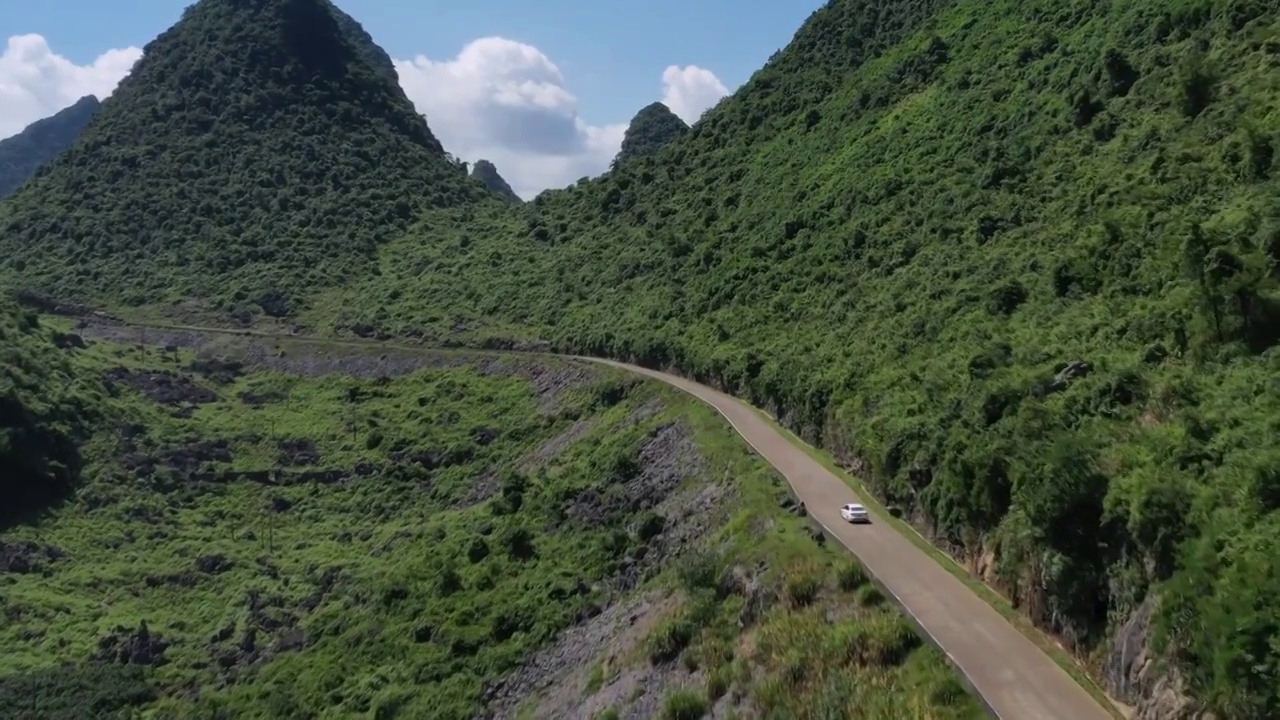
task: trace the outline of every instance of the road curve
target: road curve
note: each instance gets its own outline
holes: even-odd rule
[[[726,394],[678,376],[610,360],[574,355],[575,359],[608,365],[665,382],[701,400],[719,411],[758,454],[784,475],[811,516],[848,548],[889,592],[962,673],[993,714],[1002,720],[1112,720],[1113,716],[1038,647],[967,586],[891,526],[874,515],[872,524],[853,526],[843,521],[838,510],[844,503],[860,501],[850,486],[785,437],[748,405]]]

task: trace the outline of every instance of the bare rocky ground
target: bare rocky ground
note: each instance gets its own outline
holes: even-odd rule
[[[138,327],[83,318],[77,326],[77,332],[85,339],[160,347],[172,351],[182,349],[195,351],[199,358],[189,369],[215,382],[225,382],[246,367],[256,367],[309,377],[340,375],[364,379],[393,378],[432,368],[476,367],[483,374],[523,378],[538,390],[540,414],[553,414],[558,411],[560,398],[598,376],[598,369],[582,363],[531,356],[499,356],[465,351],[333,344],[323,345],[309,341]],[[170,398],[173,392],[164,393],[175,380],[148,376],[149,385],[143,391],[165,398],[166,402],[198,402],[198,396]],[[143,385],[145,381],[123,376],[119,379]],[[264,398],[249,398],[256,403]]]
[[[606,498],[594,492],[582,493],[568,509],[569,523],[604,523],[624,508],[648,509],[659,519],[660,531],[650,539],[644,550],[625,560],[621,571],[613,580],[612,599],[599,613],[568,630],[529,659],[521,669],[485,689],[486,710],[476,720],[503,720],[516,717],[555,720],[587,720],[612,707],[623,719],[657,718],[666,694],[684,685],[702,689],[706,681],[701,670],[691,670],[675,661],[654,665],[639,651],[651,628],[679,605],[679,598],[666,592],[641,590],[640,586],[713,532],[719,525],[733,489],[725,483],[688,482],[701,476],[705,464],[685,425],[677,421],[655,430],[641,448],[638,471],[623,483],[619,492]],[[544,461],[587,432],[576,425],[532,454]],[[631,417],[638,423],[661,411],[661,406],[647,405]],[[721,717],[733,701],[724,697],[710,717]],[[608,677],[597,677],[598,687],[592,687],[593,674],[599,675],[601,666],[612,668]]]

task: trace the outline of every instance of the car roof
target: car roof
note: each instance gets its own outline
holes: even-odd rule
[[[843,507],[851,509],[864,509],[864,505],[857,503],[848,503]]]

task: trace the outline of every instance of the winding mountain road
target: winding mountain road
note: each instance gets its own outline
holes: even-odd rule
[[[839,509],[843,504],[860,500],[851,487],[772,426],[755,409],[737,398],[678,376],[612,360],[582,356],[558,356],[612,367],[664,382],[710,405],[722,414],[753,449],[784,476],[813,518],[855,555],[929,639],[948,656],[993,716],[1001,720],[1113,720],[1114,716],[1105,709],[1060,666],[955,576],[872,511],[872,524],[852,526],[841,519]],[[271,338],[326,343],[333,339],[194,326],[125,321],[125,326]],[[505,354],[501,351],[467,351],[483,354]],[[384,344],[371,341],[360,341],[352,344]]]
[[[809,513],[860,560],[867,570],[890,592],[916,623],[959,669],[993,714],[1002,720],[1112,720],[1113,716],[1046,654],[980,597],[913,543],[874,514],[870,525],[851,525],[843,521],[838,510],[844,503],[860,501],[851,487],[776,430],[749,405],[729,395],[681,377],[615,361],[577,356],[573,359],[608,365],[665,382],[708,404],[721,413],[758,454],[784,475]]]

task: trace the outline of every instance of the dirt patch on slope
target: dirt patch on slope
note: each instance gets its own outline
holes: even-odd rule
[[[193,363],[192,370],[221,383],[237,376],[247,367],[258,367],[306,377],[341,375],[364,379],[397,378],[422,370],[475,367],[481,374],[523,378],[534,387],[539,397],[538,410],[540,414],[555,414],[561,407],[561,399],[568,393],[600,378],[602,369],[584,363],[546,357],[494,356],[490,354],[434,349],[315,342],[302,339],[274,338],[183,330],[159,329],[85,321],[77,327],[85,338],[103,341],[147,345],[174,351],[185,348],[207,356]],[[265,399],[252,397],[253,405]]]
[[[104,380],[111,386],[122,384],[140,393],[154,402],[176,408],[189,415],[194,406],[215,402],[218,396],[211,390],[196,383],[189,377],[165,371],[155,371],[149,372],[133,371],[123,368],[116,368],[104,373]]]
[[[683,422],[675,422],[656,429],[639,449],[635,472],[605,493],[590,490],[576,498],[569,511],[569,522],[607,523],[641,510],[633,525],[645,525],[644,542],[621,561],[619,572],[607,582],[611,593],[601,612],[568,630],[529,658],[520,669],[485,688],[485,711],[476,717],[491,720],[521,717],[534,706],[531,718],[586,720],[611,707],[619,711],[621,718],[655,718],[668,691],[686,683],[700,687],[705,680],[679,663],[651,664],[635,651],[647,637],[650,629],[679,603],[665,592],[648,592],[635,595],[629,594],[720,526],[732,488],[724,484],[698,484],[686,482],[703,474],[705,461]],[[613,668],[608,677],[597,677],[598,688],[589,687],[601,661]],[[641,527],[630,527],[632,534],[642,533]]]
[[[599,377],[598,369],[581,363],[543,358],[506,356],[490,358],[478,366],[481,374],[524,378],[536,389],[539,398],[538,413],[546,415],[555,414],[560,408],[560,400],[566,393],[591,382]]]
[[[573,425],[555,437],[541,445],[521,461],[520,467],[523,472],[531,472],[546,466],[557,458],[572,445],[584,437],[598,425],[598,419],[594,418],[576,420]]]

